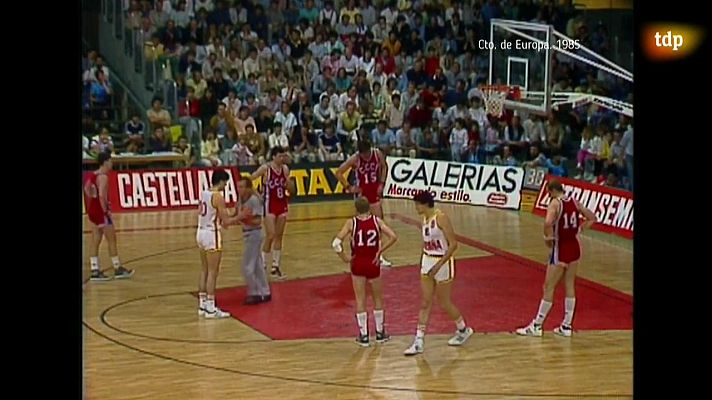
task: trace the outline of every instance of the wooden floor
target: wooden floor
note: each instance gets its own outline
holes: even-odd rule
[[[521,399],[558,399],[582,396],[590,398],[632,398],[632,331],[580,332],[570,340],[546,335],[542,339],[518,337],[510,334],[477,334],[462,348],[447,348],[445,335],[429,335],[425,354],[409,359],[401,354],[413,337],[400,335],[386,344],[364,349],[345,339],[274,341],[236,320],[198,321],[195,298],[188,293],[196,290],[199,261],[195,245],[195,215],[194,211],[116,215],[120,254],[125,264],[137,271],[132,280],[84,284],[84,386],[87,399]],[[336,274],[344,269],[328,246],[332,237],[352,211],[352,201],[290,205],[290,221],[284,243],[283,260],[289,260],[289,279]],[[541,240],[541,219],[524,213],[464,206],[441,205],[454,222],[456,233],[539,262],[546,260],[547,251]],[[587,235],[581,240],[585,251],[579,276],[632,295],[632,253],[629,244]],[[396,217],[386,219],[402,238],[388,256],[398,266],[418,263],[420,230]],[[218,287],[230,287],[244,284],[238,269],[243,244],[237,228],[226,231],[225,255]],[[385,212],[418,219],[413,206],[407,201],[387,200]],[[489,255],[487,251],[462,245],[457,258]],[[103,269],[111,265],[104,244],[99,258]],[[85,279],[89,274],[88,260],[83,267]]]

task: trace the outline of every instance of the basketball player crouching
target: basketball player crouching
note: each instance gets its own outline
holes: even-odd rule
[[[551,198],[547,211],[544,228],[544,237],[546,245],[551,249],[551,253],[546,273],[542,298],[537,314],[530,324],[515,331],[518,335],[539,337],[543,335],[542,326],[553,304],[554,291],[561,278],[564,277],[566,298],[565,299],[565,312],[563,320],[560,326],[554,329],[554,333],[567,337],[572,336],[572,324],[576,302],[575,295],[575,281],[578,262],[581,256],[581,247],[578,238],[578,234],[581,229],[588,228],[596,221],[595,214],[576,200],[565,195],[563,187],[559,181],[553,180],[548,183],[547,188]],[[585,219],[583,223],[579,220],[579,214],[583,214]]]
[[[357,215],[346,222],[333,241],[332,246],[344,262],[351,264],[352,281],[356,303],[356,316],[359,332],[356,342],[361,346],[365,347],[369,346],[369,336],[366,307],[366,281],[371,284],[374,306],[373,312],[376,329],[376,343],[383,343],[390,339],[384,328],[384,316],[382,286],[379,261],[380,256],[397,241],[397,237],[393,230],[385,224],[383,220],[371,213],[369,203],[366,198],[361,197],[355,200]],[[352,254],[350,258],[345,254],[342,245],[343,239],[351,235],[351,248]],[[388,238],[387,242],[381,243],[382,234]]]
[[[434,199],[430,192],[424,191],[414,196],[415,207],[417,211],[423,218],[422,232],[423,242],[423,252],[421,260],[421,301],[418,324],[415,338],[411,346],[404,351],[404,355],[409,356],[422,353],[424,349],[424,337],[431,310],[433,297],[437,295],[438,303],[455,323],[457,329],[454,336],[447,341],[449,346],[459,346],[465,343],[474,332],[472,328],[467,326],[461,313],[451,301],[451,292],[455,274],[455,261],[453,256],[458,246],[456,236],[448,216],[440,210],[434,208]]]

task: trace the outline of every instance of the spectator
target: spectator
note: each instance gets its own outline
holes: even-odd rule
[[[148,150],[150,153],[154,153],[171,152],[172,150],[171,141],[169,136],[165,134],[163,127],[157,126],[159,127],[154,128],[153,135],[149,137],[148,144]]]
[[[274,118],[274,129],[276,130],[278,124],[280,125],[282,130],[287,138],[291,137],[294,133],[295,129],[298,124],[296,117],[291,111],[289,103],[284,100],[281,104],[281,110],[277,112]],[[288,144],[284,145],[279,146],[285,147],[289,147]],[[275,146],[270,145],[270,149]]]
[[[400,157],[407,156],[411,158],[415,158],[417,154],[417,147],[415,139],[415,131],[411,129],[411,124],[407,121],[403,123],[403,127],[396,133],[396,141],[395,146],[396,148],[395,155]]]
[[[93,137],[92,140],[91,148],[94,154],[98,154],[106,152],[114,153],[114,146],[113,141],[109,133],[109,129],[105,127],[100,130],[99,134]]]
[[[173,148],[173,152],[181,154],[185,157],[185,161],[180,163],[185,167],[189,167],[195,164],[196,158],[193,149],[186,136],[181,135],[178,140],[178,142]]]
[[[337,122],[337,133],[343,149],[349,154],[351,153],[352,147],[351,143],[357,141],[358,138],[357,133],[362,123],[361,115],[356,110],[356,104],[353,102],[348,102],[347,105],[346,110],[339,115]]]
[[[247,145],[246,139],[246,135],[238,137],[238,143],[232,148],[232,152],[234,153],[238,166],[242,166],[253,165],[257,163],[254,158],[254,154],[252,153]]]
[[[462,159],[462,153],[466,151],[468,146],[468,134],[467,130],[464,125],[464,120],[459,118],[455,120],[455,123],[450,134],[449,140],[451,152],[451,160],[453,161],[460,162]]]
[[[99,119],[106,120],[111,118],[110,109],[111,97],[113,93],[108,81],[105,76],[103,70],[97,70],[95,75],[96,81],[91,83],[90,96],[91,106],[94,112],[93,114],[95,119]]]
[[[224,99],[228,94],[230,90],[230,86],[226,80],[224,80],[223,71],[219,68],[214,69],[214,74],[213,81],[209,85],[215,95],[219,99]]]
[[[546,140],[546,136],[544,126],[539,117],[535,113],[530,113],[528,118],[523,124],[525,135],[525,141],[531,144],[539,146]]]
[[[227,106],[221,101],[218,105],[217,112],[210,120],[208,125],[210,130],[216,133],[217,138],[221,140],[225,137],[230,130],[237,132],[237,129],[235,125],[235,120],[232,116],[227,110]]]
[[[502,155],[497,155],[494,157],[493,164],[496,165],[515,167],[518,166],[519,162],[514,156],[511,151],[510,146],[504,145],[502,148]]]
[[[240,108],[239,115],[235,119],[235,125],[238,135],[239,136],[248,132],[246,128],[248,125],[253,127],[253,131],[255,127],[255,121],[253,117],[249,115],[248,107],[244,105]],[[248,147],[254,152],[248,142]]]
[[[396,144],[396,137],[392,130],[387,129],[387,124],[385,120],[378,121],[377,127],[371,133],[370,139],[373,146],[381,150],[384,155],[390,155]]]
[[[239,114],[239,109],[241,108],[242,104],[241,100],[237,96],[237,91],[231,88],[228,92],[227,97],[222,98],[222,103],[226,105],[226,110],[231,117],[233,118]]]
[[[201,119],[203,126],[207,127],[210,123],[211,118],[218,112],[218,103],[222,104],[215,96],[212,88],[207,88],[204,95],[200,101],[200,109]],[[196,93],[196,99],[197,97],[197,91]]]
[[[201,144],[201,159],[200,163],[205,166],[211,167],[221,166],[222,162],[220,158],[220,145],[218,139],[215,134],[215,132],[209,130],[206,134],[204,140]]]
[[[437,143],[433,134],[430,127],[425,127],[422,132],[418,141],[416,142],[418,155],[420,158],[429,159],[435,159],[439,151]]]
[[[295,130],[289,141],[292,151],[293,149],[292,156],[294,163],[299,163],[301,160],[306,159],[310,162],[315,162],[317,157],[316,154],[316,150],[317,140],[310,126],[311,125],[299,125]]]
[[[93,153],[91,149],[90,148],[90,141],[86,136],[82,135],[82,145],[83,159],[89,159],[93,157]]]
[[[401,103],[401,98],[400,94],[395,94],[391,96],[392,103],[386,110],[386,118],[389,129],[396,131],[400,129],[403,123],[405,111],[405,107]]]
[[[525,130],[521,122],[521,117],[517,114],[515,114],[505,128],[504,133],[504,141],[509,147],[509,149],[514,156],[521,156],[526,147],[525,136]]]
[[[281,122],[275,121],[272,132],[268,138],[268,148],[271,149],[278,146],[285,148],[289,148],[289,137],[283,129]]]
[[[266,152],[265,143],[265,139],[259,134],[255,130],[254,125],[249,125],[249,124],[245,126],[244,142],[249,150],[253,155],[252,158],[253,163],[262,164],[265,162],[265,156]]]
[[[334,131],[333,125],[330,124],[325,126],[324,130],[319,136],[319,160],[322,162],[329,161],[344,160],[344,156],[341,145]]]
[[[192,73],[192,78],[188,79],[186,83],[187,87],[193,87],[196,99],[201,100],[208,88],[207,81],[203,79],[201,71],[193,70]]]
[[[150,129],[154,131],[158,128],[166,128],[170,127],[171,123],[171,118],[170,113],[166,110],[162,108],[162,99],[158,97],[154,97],[152,101],[152,108],[148,109],[146,114],[149,121],[149,125]]]
[[[333,0],[326,0],[324,3],[324,8],[320,11],[318,15],[318,19],[321,25],[335,27],[337,23],[337,19],[338,17],[337,13],[334,9],[334,5]]]
[[[306,0],[305,7],[300,10],[299,17],[301,19],[306,19],[308,23],[312,25],[318,21],[319,11],[314,4],[314,0]]]
[[[546,158],[544,154],[539,151],[538,145],[534,144],[529,148],[528,158],[527,156],[526,161],[522,166],[529,168],[533,168],[546,166],[548,160]]]
[[[124,131],[126,138],[123,144],[126,146],[126,151],[130,153],[138,153],[142,149],[144,142],[145,125],[140,119],[138,115],[134,114],[130,120],[126,122]]]
[[[313,109],[314,123],[314,127],[317,129],[324,129],[324,127],[328,125],[332,125],[336,123],[337,116],[334,110],[330,105],[330,99],[328,95],[324,93],[321,94],[319,103],[315,105]]]
[[[237,156],[233,148],[238,144],[238,138],[234,127],[227,128],[226,134],[222,138],[218,138],[220,145],[221,153],[220,153],[222,165],[230,166],[233,165],[237,165]]]
[[[419,97],[417,101],[416,107],[410,109],[408,115],[408,119],[414,128],[419,129],[425,126],[425,125],[429,125],[432,119],[432,111],[426,107],[423,97]]]
[[[556,117],[553,112],[551,112],[545,127],[546,136],[546,140],[543,144],[545,150],[547,150],[552,156],[561,154],[565,132],[559,121]]]

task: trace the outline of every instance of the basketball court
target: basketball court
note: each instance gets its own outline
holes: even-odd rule
[[[86,399],[214,399],[218,398],[349,399],[539,399],[632,397],[633,378],[632,319],[632,241],[588,232],[581,237],[584,254],[580,265],[573,339],[555,336],[550,331],[563,314],[563,289],[559,290],[543,338],[519,337],[510,332],[528,322],[540,299],[548,250],[540,239],[543,219],[528,213],[457,205],[438,205],[451,216],[461,244],[457,254],[454,300],[477,333],[460,349],[445,344],[454,327],[443,312],[434,306],[424,354],[409,359],[402,354],[412,339],[418,316],[420,247],[422,242],[417,213],[409,200],[385,200],[386,221],[395,229],[401,239],[387,255],[395,267],[384,271],[387,328],[394,337],[390,342],[364,349],[352,343],[356,333],[353,293],[347,268],[329,246],[334,235],[354,210],[351,201],[291,205],[281,264],[288,279],[272,283],[273,302],[254,306],[241,306],[245,291],[240,271],[242,240],[239,228],[226,230],[222,270],[218,283],[217,303],[234,317],[223,320],[206,320],[198,318],[196,292],[200,263],[195,243],[195,211],[117,214],[119,251],[125,265],[138,271],[131,280],[84,284],[84,382]],[[103,245],[100,258],[103,269],[111,265]],[[86,263],[83,275],[88,282],[90,266]],[[90,238],[85,220],[84,242]]]

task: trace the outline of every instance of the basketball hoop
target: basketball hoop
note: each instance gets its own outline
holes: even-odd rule
[[[512,100],[518,100],[521,96],[520,88],[518,86],[496,85],[484,85],[479,88],[482,94],[486,111],[489,114],[497,117],[501,117],[504,111],[504,101],[511,95]]]

